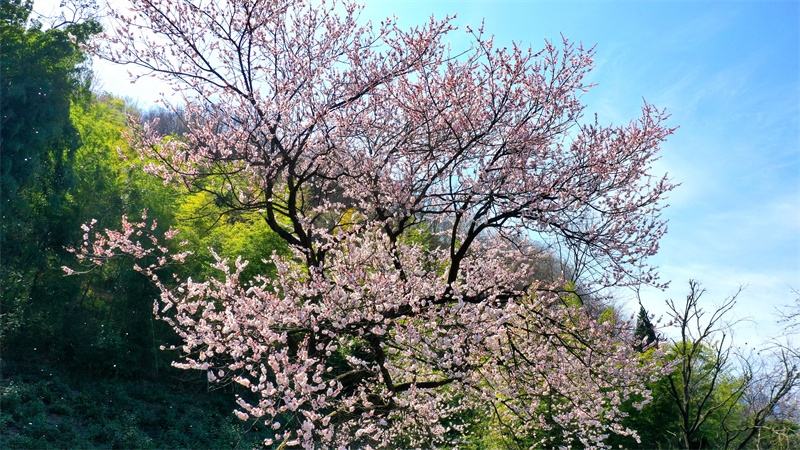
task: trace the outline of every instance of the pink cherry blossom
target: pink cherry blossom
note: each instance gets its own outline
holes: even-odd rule
[[[134,8],[113,14],[121,25],[93,44],[92,51],[103,58],[148,69],[185,96],[189,133],[183,140],[159,137],[148,124],[135,127],[126,136],[147,163],[142,169],[183,190],[209,192],[229,211],[257,211],[294,252],[290,257],[266,256],[278,268],[274,278],[241,279],[247,261],[216,258],[217,275],[203,280],[162,281],[157,271],[186,257],[186,252],[167,256],[153,225],[123,221],[122,231],[88,234],[77,254],[97,264],[120,254],[148,262],[138,266],[161,290],[153,310],[183,338],[184,358],[175,366],[205,371],[212,382],[235,381],[253,395],[238,398],[237,417],[264,421],[277,432],[273,442],[309,448],[431,447],[457,444],[469,427],[466,411],[478,411],[497,425],[500,435],[534,437],[534,446],[552,446],[550,429],[564,429],[567,442],[601,448],[608,433],[636,434],[620,425],[622,401],[649,399],[644,383],[664,373],[659,349],[645,358],[632,350],[630,324],[618,317],[599,317],[582,305],[570,282],[591,293],[610,287],[658,284],[657,272],[648,263],[667,227],[659,216],[672,183],[651,173],[661,143],[672,133],[665,112],[645,102],[641,116],[626,125],[608,126],[583,119],[581,97],[592,85],[585,81],[595,52],[565,40],[536,52],[516,46],[499,48],[480,30],[466,30],[473,42],[467,51],[449,49],[447,34],[458,32],[450,17],[401,31],[390,18],[376,26],[358,24],[359,6],[348,2],[132,0]],[[560,275],[539,277],[555,249],[563,249]]]

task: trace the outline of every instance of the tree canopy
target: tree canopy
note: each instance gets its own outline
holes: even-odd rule
[[[205,3],[143,0],[114,16],[123,25],[94,44],[94,53],[115,62],[138,65],[161,76],[185,96],[186,138],[165,139],[146,124],[128,135],[150,172],[186,192],[210,195],[216,205],[232,214],[255,213],[291,248],[291,255],[262,255],[276,267],[276,277],[243,277],[248,261],[216,258],[217,274],[203,279],[162,280],[160,270],[189,256],[187,252],[167,249],[148,219],[124,221],[120,231],[88,232],[77,256],[97,264],[122,253],[143,261],[136,264],[161,290],[159,313],[184,339],[185,360],[180,367],[204,370],[212,381],[234,380],[254,393],[239,398],[239,416],[259,418],[275,430],[273,442],[306,447],[354,444],[371,447],[441,445],[459,440],[465,412],[479,410],[495,419],[506,437],[530,439],[531,445],[600,445],[607,433],[634,434],[620,424],[619,404],[634,395],[648,396],[643,383],[660,373],[660,358],[642,359],[631,349],[628,325],[613,316],[594,317],[584,309],[570,279],[542,280],[534,277],[542,243],[570,250],[569,265],[586,289],[657,282],[656,272],[647,263],[666,227],[659,217],[671,183],[649,171],[661,144],[671,132],[665,112],[645,103],[640,117],[621,127],[583,121],[581,95],[591,86],[584,79],[592,67],[593,52],[564,40],[535,52],[517,47],[500,49],[480,30],[468,30],[473,46],[457,56],[445,42],[455,28],[449,18],[402,31],[389,19],[376,28],[358,23],[359,6],[346,2],[333,5],[272,1]],[[416,239],[422,228],[436,234],[438,246],[426,246]]]
[[[63,246],[69,245],[79,223],[69,193],[75,184],[73,165],[82,140],[70,116],[71,104],[88,100],[89,72],[86,67],[86,56],[78,47],[78,42],[84,42],[101,28],[94,22],[71,23],[60,29],[43,30],[40,23],[30,20],[32,2],[5,0],[0,3],[0,102],[0,148],[0,210],[3,216],[0,224],[0,282],[3,288],[3,336],[18,325],[17,317],[25,311],[44,311],[49,304],[44,297],[57,298],[73,287],[71,283],[56,282],[61,276],[49,262],[67,256]]]

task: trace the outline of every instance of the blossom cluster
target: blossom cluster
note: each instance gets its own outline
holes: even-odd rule
[[[309,448],[338,448],[356,442],[366,447],[394,446],[401,437],[414,447],[459,442],[468,426],[462,413],[478,410],[502,424],[509,435],[543,436],[536,445],[548,445],[550,428],[566,429],[584,445],[599,446],[608,433],[635,434],[621,426],[620,404],[634,398],[649,398],[644,384],[665,371],[657,353],[645,360],[633,350],[624,320],[592,317],[586,309],[568,301],[571,294],[556,283],[538,285],[536,289],[508,293],[514,281],[529,275],[525,266],[510,267],[506,252],[483,247],[464,264],[463,277],[449,284],[437,263],[447,258],[446,252],[411,243],[392,243],[381,230],[352,229],[329,248],[324,267],[302,267],[299,252],[292,257],[272,256],[278,274],[272,279],[240,280],[248,261],[230,261],[215,254],[218,276],[199,281],[190,279],[164,284],[151,266],[136,268],[154,280],[162,293],[153,308],[158,317],[170,323],[183,340],[184,361],[175,363],[176,367],[206,371],[210,382],[234,381],[254,394],[238,398],[238,418],[263,420],[276,434],[266,444],[285,442]],[[130,239],[151,225],[125,222],[125,233],[107,232],[82,245],[78,253],[95,264],[119,254],[139,258],[152,252]],[[485,298],[477,303],[468,299],[479,291]]]

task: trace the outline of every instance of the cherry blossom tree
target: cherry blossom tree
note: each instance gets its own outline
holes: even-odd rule
[[[464,51],[452,51],[446,37],[457,30],[451,17],[402,31],[390,17],[376,26],[359,24],[360,7],[350,2],[133,0],[131,8],[114,12],[118,25],[92,46],[94,53],[117,63],[139,66],[168,82],[184,98],[183,117],[190,118],[185,139],[163,139],[149,123],[134,129],[127,137],[147,163],[144,169],[180,189],[209,192],[228,211],[255,211],[293,248],[293,257],[263,256],[277,267],[276,278],[241,279],[247,261],[217,259],[218,276],[203,280],[164,278],[162,268],[186,255],[169,251],[151,223],[124,221],[122,231],[87,232],[77,255],[89,264],[123,254],[137,258],[137,268],[152,278],[162,292],[154,310],[183,337],[185,357],[177,366],[206,371],[210,381],[235,381],[253,394],[239,397],[238,417],[264,421],[276,431],[268,444],[283,447],[425,447],[458,443],[468,426],[462,412],[479,409],[496,421],[499,439],[531,438],[528,445],[580,444],[599,447],[608,433],[635,434],[621,425],[618,405],[635,395],[647,399],[644,382],[664,374],[658,354],[646,360],[631,349],[629,323],[619,318],[588,315],[571,286],[576,279],[587,292],[613,286],[658,284],[657,273],[647,264],[666,228],[659,214],[672,187],[667,179],[650,174],[660,145],[673,130],[665,125],[666,113],[645,103],[640,117],[617,127],[583,120],[581,96],[592,86],[583,79],[592,67],[593,51],[565,40],[536,52],[516,46],[500,48],[480,30],[466,30],[473,44]],[[542,243],[570,251],[571,279],[541,280],[534,277]],[[438,243],[430,246],[417,237],[426,232]]]

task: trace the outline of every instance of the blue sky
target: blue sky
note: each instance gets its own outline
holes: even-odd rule
[[[641,297],[647,309],[662,314],[666,297],[679,300],[686,295],[688,279],[699,279],[707,289],[706,300],[710,308],[745,284],[736,312],[739,318],[751,318],[737,327],[737,342],[752,344],[778,332],[772,312],[794,299],[793,289],[800,289],[800,2],[686,1],[677,2],[529,1],[372,1],[368,2],[362,17],[376,22],[393,13],[404,27],[423,23],[431,16],[459,13],[455,23],[462,26],[451,39],[454,48],[465,48],[463,25],[477,26],[484,20],[486,33],[496,35],[495,44],[504,45],[513,41],[539,49],[546,38],[556,41],[563,35],[588,47],[596,44],[596,68],[588,78],[598,85],[584,97],[588,115],[596,112],[601,123],[623,123],[638,115],[643,99],[672,113],[670,124],[680,127],[665,145],[654,171],[667,174],[682,185],[672,193],[665,215],[669,220],[669,232],[652,262],[660,267],[663,280],[673,280],[669,291],[645,290]],[[128,84],[126,70],[96,62],[103,89],[138,100],[144,106],[152,102],[163,88],[155,83]],[[635,296],[628,291],[619,293],[635,311]],[[43,11],[53,0],[37,0],[36,11]]]

